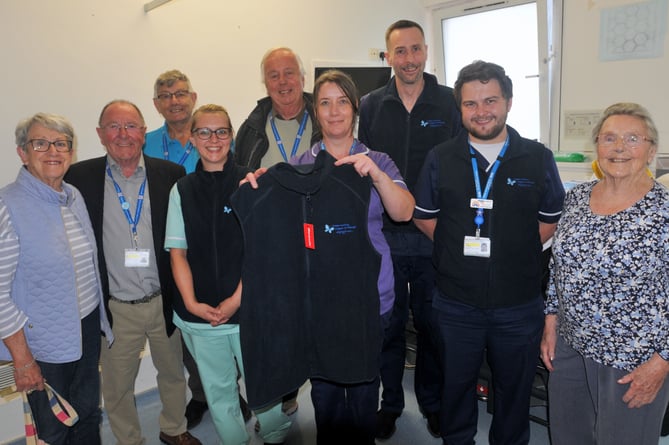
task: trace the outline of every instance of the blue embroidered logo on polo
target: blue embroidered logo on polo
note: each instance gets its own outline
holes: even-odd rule
[[[325,224],[324,229],[324,233],[328,234],[341,235],[347,234],[356,231],[358,226],[346,223],[342,224],[332,224],[334,225]]]
[[[429,119],[427,120],[421,120],[420,125],[425,128],[428,127],[435,128],[442,127],[445,125],[445,121],[444,121],[440,119]]]
[[[224,213],[228,214],[232,212],[232,209],[230,207],[226,206],[224,206],[224,210],[223,208]]]
[[[512,178],[508,177],[506,181],[506,185],[513,187],[517,186],[518,187],[531,187],[535,185],[535,181],[525,178]]]

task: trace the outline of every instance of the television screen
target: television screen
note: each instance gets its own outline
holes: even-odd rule
[[[375,67],[315,67],[315,79],[324,72],[331,69],[336,69],[344,72],[350,75],[355,83],[360,97],[358,99],[373,90],[386,85],[390,78],[391,74],[391,68],[387,66],[379,66]]]

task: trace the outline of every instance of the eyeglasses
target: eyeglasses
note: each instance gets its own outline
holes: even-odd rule
[[[106,130],[115,133],[120,133],[121,129],[125,129],[129,133],[137,133],[141,131],[144,127],[136,123],[130,123],[122,124],[114,122],[101,127]]]
[[[179,100],[183,99],[187,97],[191,94],[189,91],[185,90],[179,90],[173,93],[165,92],[157,94],[156,99],[160,100],[161,101],[167,101],[171,99],[173,97]]]
[[[604,133],[597,136],[596,143],[604,147],[611,147],[617,145],[618,140],[622,138],[623,145],[629,148],[637,148],[645,141],[652,143],[655,142],[651,139],[637,134],[631,133],[625,134],[621,136],[613,133]]]
[[[196,135],[199,139],[204,140],[209,140],[214,133],[219,140],[226,140],[230,138],[232,133],[232,128],[226,127],[222,127],[214,130],[206,127],[201,127],[203,128],[198,128],[192,131],[192,134]]]
[[[49,151],[50,146],[53,145],[57,152],[69,152],[72,150],[73,142],[70,140],[61,140],[51,141],[44,139],[33,139],[28,141],[24,145],[24,147],[28,146],[32,146],[33,150],[40,152],[45,152]]]

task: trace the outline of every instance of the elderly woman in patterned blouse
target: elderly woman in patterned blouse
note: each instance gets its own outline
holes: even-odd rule
[[[669,387],[665,383],[669,365],[669,192],[648,174],[648,167],[657,152],[658,132],[647,110],[634,103],[619,103],[608,107],[592,132],[602,179],[578,185],[567,194],[562,218],[555,233],[541,357],[550,372],[549,389],[551,436],[553,445],[568,444],[657,444],[664,410],[669,400]]]

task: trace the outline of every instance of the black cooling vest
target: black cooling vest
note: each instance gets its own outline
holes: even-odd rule
[[[181,206],[187,245],[187,258],[191,269],[195,294],[199,301],[215,307],[222,301],[232,295],[239,283],[243,253],[243,243],[239,222],[232,211],[230,199],[247,169],[238,167],[230,156],[223,171],[211,172],[198,170],[182,178],[176,183],[181,200]],[[188,312],[177,289],[176,297],[173,306],[179,317],[188,322],[204,323],[208,322]],[[236,313],[227,323],[235,324],[239,321]]]
[[[498,308],[524,304],[541,295],[541,245],[538,221],[541,202],[546,187],[545,156],[553,156],[543,145],[520,137],[516,131],[507,126],[509,137],[509,147],[500,164],[490,195],[494,202],[494,209],[485,211],[485,221],[481,229],[481,236],[491,238],[491,258],[464,256],[463,249],[464,235],[475,235],[474,211],[470,206],[470,201],[476,194],[467,133],[462,131],[457,137],[435,147],[439,160],[439,177],[438,186],[440,211],[434,235],[434,251],[433,258],[437,272],[437,285],[441,293],[447,297],[478,308]],[[483,188],[489,175],[479,164],[479,174]]]
[[[244,236],[245,252],[242,274],[243,290],[240,317],[241,341],[249,405],[253,408],[261,407],[300,387],[309,378],[321,378],[341,383],[356,383],[373,380],[378,374],[381,337],[377,281],[380,267],[380,257],[368,238],[367,223],[371,184],[369,178],[361,178],[350,165],[335,167],[333,158],[323,150],[314,165],[294,166],[282,163],[271,168],[259,180],[259,190],[243,185],[231,200],[239,218]],[[313,249],[306,247],[307,237],[313,240]]]

